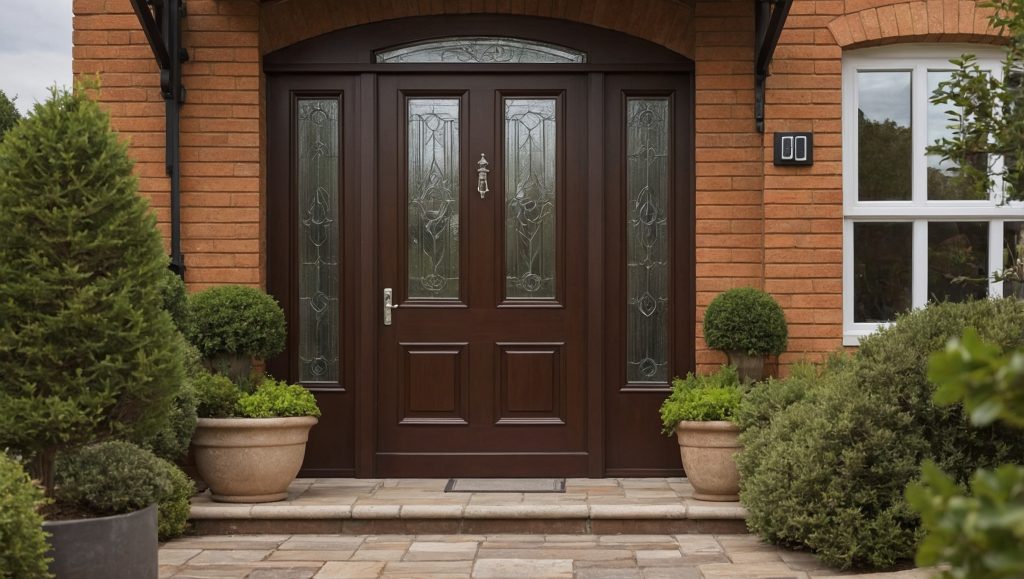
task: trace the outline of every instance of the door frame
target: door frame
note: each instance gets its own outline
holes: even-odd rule
[[[608,105],[606,95],[608,75],[644,73],[686,77],[683,108],[676,109],[688,129],[685,167],[678,168],[686,176],[670,191],[688,208],[686,222],[674,224],[687,230],[673,241],[675,250],[687,243],[686,270],[674,273],[690,277],[683,296],[675,292],[676,326],[689,327],[692,346],[696,303],[694,283],[695,251],[694,103],[693,60],[651,42],[609,30],[559,19],[497,15],[463,15],[438,17],[414,17],[359,26],[325,34],[270,53],[263,58],[266,77],[266,258],[268,291],[282,302],[290,325],[297,321],[295,302],[295,210],[289,194],[295,190],[292,166],[295,149],[293,110],[296,96],[342,94],[339,167],[341,178],[339,196],[342,209],[341,326],[342,383],[332,387],[311,387],[322,407],[338,422],[337,430],[314,429],[303,475],[374,477],[377,440],[378,356],[382,303],[377,242],[379,238],[377,79],[378,74],[471,73],[508,74],[585,73],[587,109],[586,177],[587,295],[584,314],[587,339],[585,356],[588,477],[606,476],[605,402],[611,385],[618,391],[617,378],[607,378],[604,361],[611,353],[605,336],[608,286],[605,239],[607,206],[621,190],[605,170]],[[515,37],[563,45],[588,53],[587,64],[378,64],[372,61],[375,50],[431,38],[466,35]],[[296,364],[285,354],[268,361],[268,369],[280,378],[297,381]],[[672,358],[692,370],[694,353],[692,348]],[[294,351],[299,333],[290,331],[288,351]],[[342,454],[344,465],[334,466],[330,452]],[[280,224],[280,216],[288,216],[287,224]]]

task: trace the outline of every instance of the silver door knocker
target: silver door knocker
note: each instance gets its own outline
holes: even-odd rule
[[[489,169],[487,167],[489,163],[486,159],[485,154],[481,153],[481,157],[477,164],[478,166],[478,184],[477,189],[481,199],[484,199],[489,191],[488,178]]]

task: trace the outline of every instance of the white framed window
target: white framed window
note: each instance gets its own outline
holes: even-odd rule
[[[926,305],[930,301],[953,301],[1021,292],[1019,284],[992,281],[992,273],[1003,270],[1016,257],[1016,247],[1024,242],[1024,203],[1003,203],[1000,190],[981,198],[967,188],[959,188],[950,176],[957,168],[926,152],[926,147],[948,133],[945,106],[930,103],[931,92],[956,68],[948,61],[965,53],[975,54],[981,67],[1001,76],[1000,60],[1004,52],[994,47],[959,44],[872,47],[843,54],[842,107],[844,216],[843,239],[843,295],[844,345],[854,345],[899,313]]]

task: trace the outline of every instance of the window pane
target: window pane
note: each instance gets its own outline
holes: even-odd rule
[[[376,53],[375,61],[379,63],[459,63],[484,64],[507,63],[586,63],[586,53],[556,45],[521,39],[496,37],[460,37],[419,42]]]
[[[297,173],[299,270],[299,381],[305,383],[339,382],[339,233],[338,164],[339,157],[338,128],[338,101],[334,99],[300,99],[298,103],[297,139],[298,143]]]
[[[668,382],[668,304],[669,300],[668,209],[670,115],[668,98],[630,98],[627,102],[627,267],[627,382]]]
[[[1005,222],[1003,226],[1003,274],[1004,278],[1003,289],[1003,297],[1011,297],[1024,298],[1024,222]]]
[[[889,72],[857,72],[859,110],[858,115],[858,196],[860,201],[901,200],[910,200],[912,188],[911,153],[912,146],[911,123],[911,73],[907,71]]]
[[[943,161],[940,155],[928,155],[927,186],[929,200],[941,200],[988,199],[988,194],[980,194],[972,187],[957,179],[959,166],[955,162],[948,160]],[[928,125],[927,130],[927,145],[933,145],[941,138],[952,138],[953,130],[946,127],[949,123],[945,113],[952,105],[937,105],[930,102],[930,96],[939,86],[940,82],[950,80],[952,71],[928,71],[928,90],[929,100],[927,104]],[[987,165],[987,155],[981,154],[972,160],[972,165],[983,171]]]
[[[459,99],[431,98],[415,98],[408,101],[408,286],[409,298],[459,298]]]
[[[930,301],[965,301],[969,299],[980,299],[988,296],[988,222],[928,222],[928,293]]]
[[[505,99],[505,210],[506,298],[551,299],[555,297],[556,247],[556,156],[557,152],[556,127],[556,98],[536,99]]]
[[[871,323],[892,321],[897,314],[910,310],[912,303],[912,223],[853,223],[854,249],[854,323]]]

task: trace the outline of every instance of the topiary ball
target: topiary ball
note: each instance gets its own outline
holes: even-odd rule
[[[723,351],[737,351],[752,355],[777,355],[786,350],[787,342],[787,326],[782,308],[770,294],[756,288],[745,287],[731,289],[716,296],[706,309],[703,327],[705,341],[710,348]]]
[[[286,324],[283,310],[275,299],[259,289],[243,286],[216,286],[193,294],[188,297],[189,319],[187,337],[205,357],[210,358],[220,355],[239,355],[265,359],[275,356],[284,349],[286,334]]]

